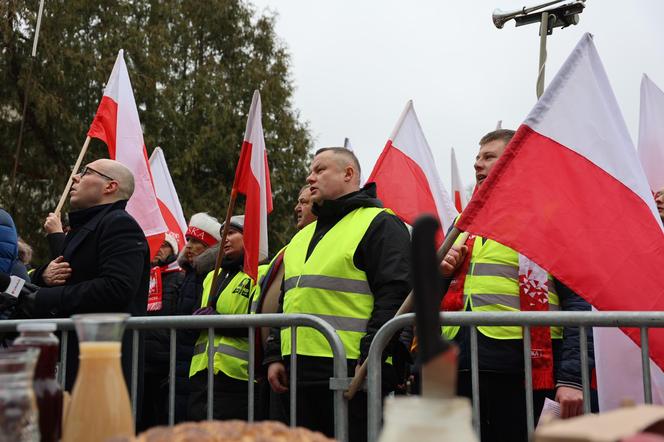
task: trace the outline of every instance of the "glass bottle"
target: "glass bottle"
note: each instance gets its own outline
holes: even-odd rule
[[[32,387],[34,371],[39,354],[39,349],[32,348],[24,349],[9,348],[0,350],[0,442],[39,442],[38,412],[34,392]]]
[[[134,437],[134,426],[129,397],[121,366],[121,341],[128,314],[87,314],[72,316],[79,341],[79,367],[63,428],[63,442],[93,441],[101,441],[114,437]]]
[[[18,348],[39,348],[40,352],[35,371],[33,385],[39,412],[39,426],[42,442],[55,442],[59,440],[61,432],[62,410],[62,390],[56,379],[56,366],[58,357],[59,341],[53,333],[56,329],[55,323],[29,322],[18,325],[17,330],[22,334],[14,340],[13,345]]]

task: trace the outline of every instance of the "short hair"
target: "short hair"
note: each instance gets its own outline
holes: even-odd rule
[[[511,140],[516,132],[514,130],[506,129],[499,129],[490,132],[483,136],[479,141],[479,145],[482,146],[493,141],[498,141],[496,140],[504,141],[507,145]]]
[[[314,157],[324,152],[329,151],[333,152],[335,155],[343,157],[347,161],[351,163],[356,170],[358,177],[358,181],[361,174],[361,169],[359,161],[355,155],[352,151],[344,147],[327,147],[316,150]]]
[[[300,189],[298,193],[298,198],[300,194],[304,191],[308,189],[309,189],[310,185],[308,184],[304,184],[306,185],[303,185]]]
[[[100,159],[99,161],[103,166],[106,172],[112,177],[113,177],[118,184],[117,198],[126,200],[130,199],[133,194],[135,185],[133,173],[123,164],[115,160],[105,159]]]

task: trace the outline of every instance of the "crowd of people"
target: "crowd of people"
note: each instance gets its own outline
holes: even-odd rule
[[[260,266],[257,282],[244,272],[244,215],[232,216],[223,245],[220,238],[224,225],[205,212],[191,216],[183,249],[169,233],[152,261],[145,236],[134,219],[124,210],[134,186],[132,173],[120,163],[106,159],[93,161],[74,176],[70,196],[69,225],[63,226],[58,215],[49,213],[44,224],[51,257],[47,264],[31,269],[29,246],[23,245],[20,259],[16,230],[8,213],[0,211],[0,271],[32,281],[39,289],[18,299],[17,311],[28,318],[60,318],[79,313],[126,312],[135,315],[229,315],[267,312],[312,314],[328,322],[337,332],[345,348],[349,378],[353,376],[367,356],[374,334],[395,314],[411,290],[409,228],[377,198],[374,182],[361,186],[359,161],[349,149],[325,147],[316,153],[294,209],[297,234],[270,260]],[[530,262],[516,251],[490,239],[471,236],[456,243],[439,266],[444,288],[441,309],[471,311],[516,311],[533,309],[524,295],[522,272]],[[527,441],[522,327],[478,327],[481,435],[483,441]],[[537,327],[531,332],[535,409],[538,414],[546,396],[560,403],[562,418],[582,414],[581,369],[578,328]],[[322,335],[309,327],[297,328],[297,424],[334,436],[333,394],[328,385],[333,372],[333,353]],[[246,419],[249,406],[248,389],[249,338],[247,328],[218,328],[214,336],[213,418],[218,419]],[[175,422],[206,419],[208,388],[208,330],[177,330]],[[257,419],[289,420],[291,329],[287,327],[266,332],[257,374],[255,409]],[[167,329],[143,332],[139,352],[139,429],[167,424],[170,340]],[[394,338],[383,355],[383,395],[413,393],[404,387],[417,375],[417,347],[411,329]],[[476,185],[481,187],[515,132],[501,128],[482,137],[475,163]],[[585,311],[591,305],[546,272],[539,310]],[[467,327],[444,327],[442,334],[459,346],[458,395],[471,397],[470,333]],[[367,439],[367,395],[361,391],[349,403],[350,441]],[[71,389],[77,369],[78,343],[70,338],[65,388]],[[132,340],[123,341],[123,369],[128,380]],[[656,195],[657,207],[664,217],[664,190]],[[593,365],[592,333],[588,331],[590,369]],[[218,275],[213,272],[219,249],[223,257]]]

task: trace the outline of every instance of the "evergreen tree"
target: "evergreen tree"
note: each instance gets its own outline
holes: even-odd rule
[[[257,13],[252,5],[238,0],[209,0],[205,2],[150,0],[50,0],[45,6],[36,60],[30,58],[38,1],[6,0],[0,4],[1,48],[0,75],[0,202],[13,216],[21,235],[37,249],[37,256],[43,260],[47,257],[41,225],[47,213],[55,208],[98,105],[119,49],[123,47],[149,153],[157,144],[163,148],[186,216],[202,210],[223,219],[227,205],[253,91],[260,90],[263,104],[263,122],[273,190],[274,210],[269,220],[271,253],[286,243],[294,232],[292,212],[299,188],[304,184],[311,140],[308,128],[293,107],[288,53],[274,32],[274,15]],[[29,69],[32,69],[23,139],[15,189],[11,185],[11,177]],[[94,139],[83,163],[108,155],[107,147]],[[238,213],[244,202],[239,201]]]

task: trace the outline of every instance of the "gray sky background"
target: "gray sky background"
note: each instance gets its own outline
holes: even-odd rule
[[[441,177],[448,191],[450,186],[450,147],[455,148],[464,187],[474,182],[473,164],[479,138],[502,120],[504,128],[517,128],[534,104],[539,48],[538,24],[515,28],[512,20],[501,30],[495,28],[490,18],[495,7],[507,11],[537,4],[526,0],[422,0],[412,1],[380,0],[251,0],[258,11],[271,10],[278,14],[276,31],[288,48],[292,62],[292,77],[295,87],[294,105],[310,125],[317,147],[342,145],[344,137],[349,137],[362,166],[365,180],[373,167],[407,101],[411,98],[431,148]],[[664,29],[659,22],[664,15],[664,0],[588,0],[579,24],[565,29],[556,28],[548,40],[547,85],[585,31],[592,34],[634,142],[638,140],[639,90],[642,73],[664,88]]]

